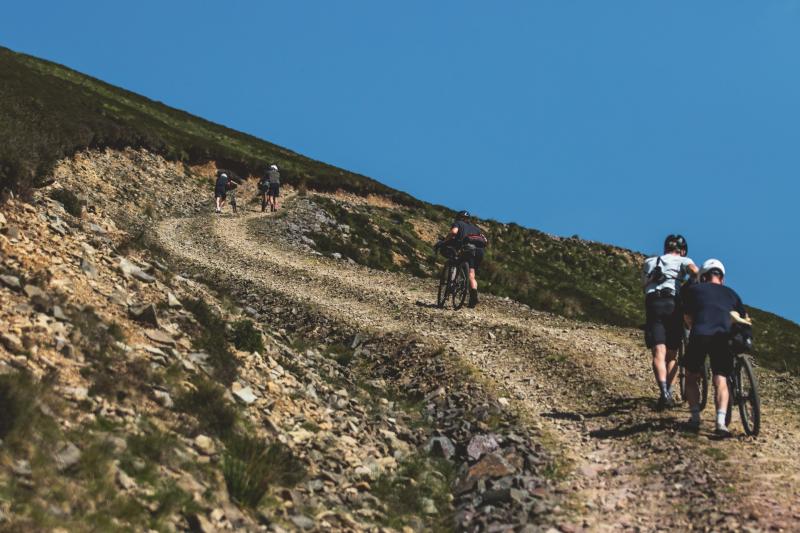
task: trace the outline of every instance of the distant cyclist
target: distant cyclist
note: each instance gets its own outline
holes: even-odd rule
[[[484,255],[484,250],[487,243],[487,239],[479,227],[469,221],[471,214],[467,211],[461,211],[457,213],[449,234],[442,245],[455,244],[460,248],[468,244],[474,245],[474,250],[466,255],[465,258],[469,265],[469,275],[470,289],[468,307],[474,308],[478,303],[478,287],[476,277],[476,272],[482,262]]]
[[[268,202],[267,195],[269,191],[270,180],[269,179],[269,174],[272,167],[267,167],[265,170],[264,175],[260,178],[257,186],[259,194],[261,201],[261,212],[265,212]]]
[[[689,286],[684,291],[682,297],[686,322],[691,329],[685,364],[687,372],[686,393],[691,413],[689,424],[694,430],[700,427],[699,389],[698,382],[707,354],[710,358],[715,390],[716,422],[716,433],[721,436],[730,436],[725,420],[729,398],[727,378],[733,371],[733,354],[729,345],[732,324],[731,311],[737,311],[740,317],[746,318],[746,312],[739,296],[735,291],[724,285],[725,266],[718,259],[709,259],[703,263],[700,273],[701,283]]]
[[[669,235],[664,242],[663,255],[648,258],[644,263],[642,280],[645,294],[646,320],[645,340],[652,353],[652,365],[654,374],[660,393],[658,404],[660,408],[672,407],[674,403],[671,386],[677,372],[676,359],[683,333],[682,319],[678,297],[682,280],[688,276],[697,276],[698,268],[691,259],[687,257],[688,247],[686,239],[680,235]]]
[[[215,186],[215,191],[216,213],[221,213],[221,210],[224,205],[227,195],[229,177],[227,173],[218,171]]]
[[[268,174],[269,182],[269,186],[267,194],[267,201],[271,208],[272,213],[278,209],[278,201],[280,185],[280,174],[277,165],[273,164],[270,167]]]

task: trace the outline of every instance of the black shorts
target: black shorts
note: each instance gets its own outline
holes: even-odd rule
[[[277,197],[279,196],[279,192],[280,184],[270,184],[268,192],[268,195],[271,196]]]
[[[477,273],[477,271],[481,264],[484,256],[484,249],[480,248],[476,248],[473,253],[467,253],[465,259],[467,260],[470,269],[475,269]]]
[[[688,345],[685,360],[685,365],[687,370],[694,373],[701,373],[704,363],[705,358],[708,354],[710,360],[713,375],[720,375],[729,376],[733,371],[733,355],[729,346],[729,335],[724,333],[710,336],[698,335],[691,336]]]
[[[665,344],[668,349],[675,350],[679,348],[683,333],[682,319],[676,297],[661,297],[649,294],[646,298],[646,322],[645,335],[646,347],[651,348],[660,344]]]

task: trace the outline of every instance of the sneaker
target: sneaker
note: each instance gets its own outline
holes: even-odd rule
[[[657,407],[660,410],[668,409],[674,407],[674,401],[669,393],[665,395],[663,393],[659,398],[658,402]]]
[[[699,418],[696,419],[692,417],[690,417],[686,424],[687,429],[694,431],[699,431],[701,424],[701,422]]]
[[[724,423],[723,425],[717,424],[714,434],[718,437],[725,438],[731,437],[731,433]]]

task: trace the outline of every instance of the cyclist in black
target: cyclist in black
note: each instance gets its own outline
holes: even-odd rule
[[[729,398],[727,378],[733,371],[733,354],[729,344],[732,325],[731,311],[737,311],[740,317],[745,318],[746,312],[740,298],[736,292],[724,285],[725,267],[719,260],[709,259],[703,265],[700,271],[702,283],[692,285],[685,289],[682,296],[686,321],[691,330],[685,361],[687,373],[686,386],[686,393],[691,412],[689,424],[693,429],[699,429],[700,421],[698,380],[703,368],[705,357],[710,356],[715,392],[716,418],[716,433],[721,436],[730,436],[725,420]]]
[[[472,308],[476,307],[478,300],[478,289],[476,277],[476,271],[480,267],[484,254],[484,249],[488,241],[479,227],[469,221],[471,214],[467,211],[460,211],[457,214],[450,231],[443,244],[454,241],[459,248],[467,244],[474,244],[474,250],[465,257],[469,265],[469,274],[470,290],[468,307]]]

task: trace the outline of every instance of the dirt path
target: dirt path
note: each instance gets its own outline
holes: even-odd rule
[[[784,386],[797,391],[797,381],[761,370],[765,387],[763,433],[756,441],[742,436],[719,442],[710,438],[711,411],[705,411],[705,426],[698,436],[681,430],[686,414],[682,408],[660,414],[653,410],[653,388],[648,359],[637,331],[575,322],[532,310],[510,301],[486,297],[478,309],[455,312],[431,307],[435,283],[294,251],[269,234],[271,217],[250,213],[237,217],[202,217],[164,220],[156,230],[162,245],[177,258],[214,275],[248,279],[262,290],[285,297],[288,302],[310,305],[330,317],[366,331],[418,334],[451,349],[486,378],[535,424],[547,430],[568,461],[562,483],[570,508],[565,509],[565,529],[612,530],[742,530],[792,530],[800,516],[800,422],[794,402],[781,397]]]

